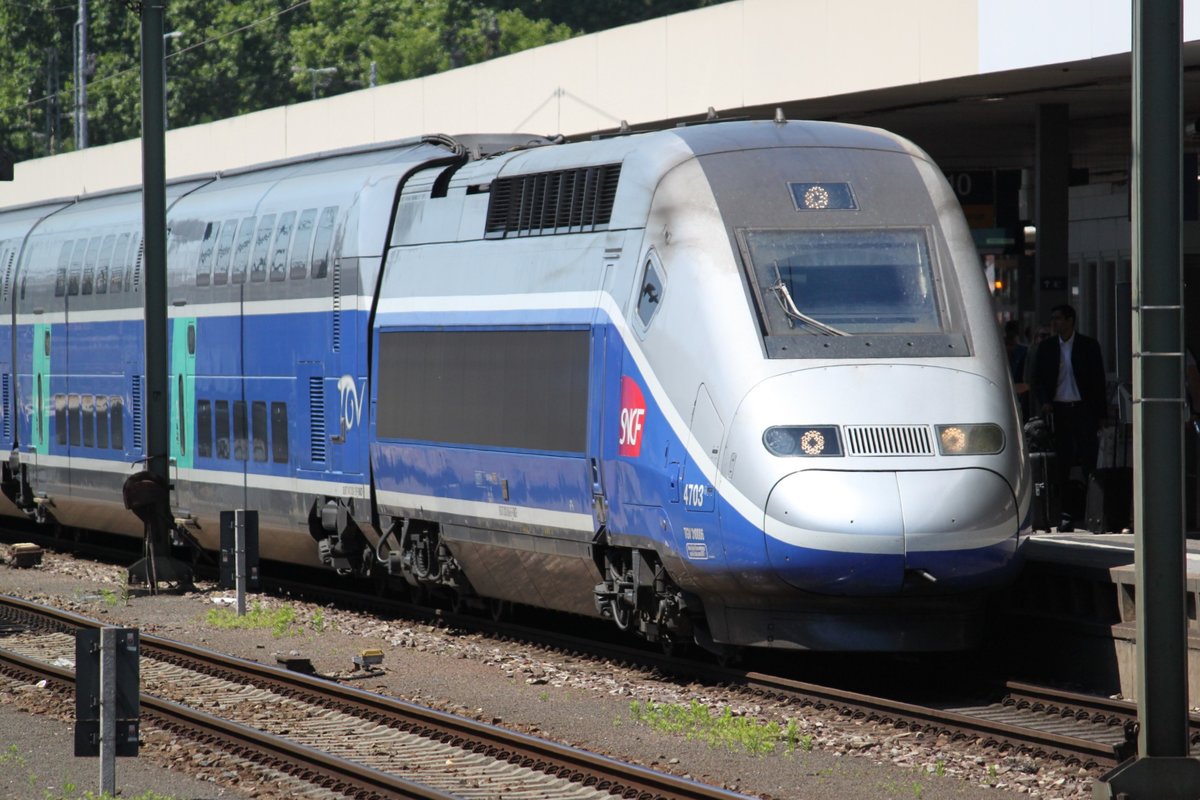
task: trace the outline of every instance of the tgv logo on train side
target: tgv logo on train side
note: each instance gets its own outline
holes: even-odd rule
[[[643,394],[636,381],[628,376],[622,376],[621,393],[619,456],[639,458],[644,430],[646,408]]]

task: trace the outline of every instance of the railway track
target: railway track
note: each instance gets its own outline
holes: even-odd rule
[[[644,800],[732,800],[740,795],[482,723],[288,671],[222,655],[180,643],[142,635],[142,713],[148,724],[226,751],[308,785],[304,797],[400,798],[492,798],[500,796],[576,800],[622,797]],[[0,597],[0,673],[22,681],[47,679],[66,692],[73,691],[74,631],[100,623],[22,600]]]

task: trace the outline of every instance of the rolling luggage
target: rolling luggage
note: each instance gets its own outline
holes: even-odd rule
[[[1088,481],[1085,510],[1085,528],[1093,533],[1118,532],[1130,526],[1132,518],[1132,477],[1131,455],[1132,427],[1130,423],[1120,423],[1100,430],[1097,464]]]

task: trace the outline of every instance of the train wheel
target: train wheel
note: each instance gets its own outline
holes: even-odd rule
[[[681,657],[687,657],[691,649],[691,643],[668,633],[662,635],[659,641],[660,647],[664,655],[671,658]]]

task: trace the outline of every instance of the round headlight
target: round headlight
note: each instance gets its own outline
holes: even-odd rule
[[[798,440],[792,428],[769,428],[764,435],[764,442],[768,450],[777,455],[787,456],[796,454],[798,447]]]

